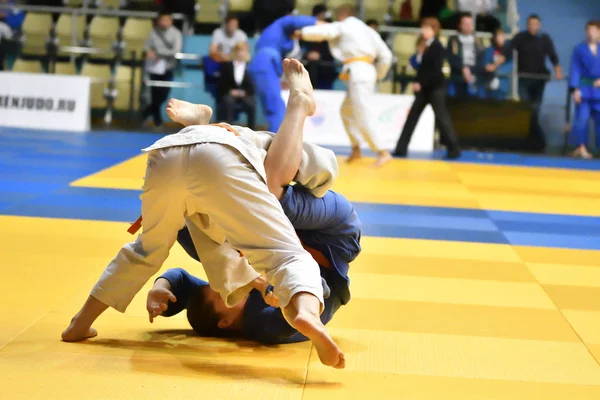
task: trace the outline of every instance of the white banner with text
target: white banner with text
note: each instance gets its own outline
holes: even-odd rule
[[[324,146],[351,146],[341,118],[340,110],[345,97],[345,92],[337,91],[315,90],[314,95],[317,106],[315,115],[305,124],[304,139],[309,142]],[[390,150],[394,150],[415,97],[411,95],[382,94],[376,93],[369,101],[375,128],[384,147]],[[427,106],[421,116],[411,140],[408,151],[427,152],[432,152],[434,145],[434,126],[435,118],[431,106]],[[282,91],[282,95],[287,103],[288,91]],[[367,144],[363,142],[363,147],[367,148]]]
[[[35,129],[60,130],[76,132],[85,132],[90,130],[90,77],[46,74],[0,72],[0,126],[6,126]]]

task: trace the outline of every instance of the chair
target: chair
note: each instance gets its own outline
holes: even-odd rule
[[[378,22],[382,22],[388,11],[389,0],[369,0],[364,2],[365,20],[374,19],[378,21]]]
[[[123,5],[123,1],[121,0],[102,0],[101,5],[102,7],[106,7],[115,9],[119,9]]]
[[[129,58],[131,52],[134,51],[137,53],[137,57],[140,57],[146,42],[153,28],[152,22],[150,19],[128,18],[123,27],[122,36],[124,43],[124,58]]]
[[[96,16],[90,24],[89,33],[90,43],[92,47],[106,50],[110,49],[114,49],[117,43],[120,26],[119,21],[116,17],[108,17]],[[113,58],[114,54],[105,53],[93,56],[96,58],[100,58],[104,59]]]
[[[27,13],[22,26],[22,30],[24,35],[24,43],[22,51],[27,54],[38,55],[43,55],[47,53],[46,49],[46,45],[50,36],[50,33],[53,23],[51,14],[31,13]]]
[[[415,53],[416,49],[416,43],[418,36],[417,34],[409,33],[398,33],[394,38],[392,49],[398,58],[398,64],[404,66],[409,64],[410,57]]]
[[[34,60],[30,60],[16,59],[12,67],[12,72],[31,73],[43,73],[42,64],[38,61]]]
[[[222,20],[220,13],[220,9],[222,5],[222,0],[197,0],[197,4],[201,7],[200,8],[196,16],[196,22],[199,23],[216,24],[220,24]]]
[[[109,65],[101,64],[86,63],[82,68],[81,75],[92,78],[90,94],[90,104],[92,108],[106,108],[107,104],[107,101],[105,97],[105,90],[112,75],[111,69]]]
[[[54,73],[60,75],[76,75],[77,73],[75,64],[70,62],[57,62],[54,66]]]
[[[112,107],[116,110],[125,111],[129,111],[130,109],[131,81],[132,67],[122,65],[117,68],[115,76],[115,89],[117,89],[117,94]],[[136,67],[135,72],[133,90],[133,109],[138,110],[140,106],[140,94],[142,79],[141,69]]]
[[[85,27],[85,16],[77,16],[74,20],[71,14],[61,14],[55,26],[55,34],[60,46],[79,46],[82,40],[83,40]],[[73,23],[75,23],[75,41],[73,41]]]
[[[358,6],[358,1],[344,0],[327,0],[326,4],[329,10],[333,11],[340,6],[348,4],[351,4],[355,6]],[[373,0],[369,0],[367,1],[371,1]]]
[[[229,0],[229,7],[228,11],[235,12],[247,12],[251,11],[253,3],[253,1],[251,0]]]

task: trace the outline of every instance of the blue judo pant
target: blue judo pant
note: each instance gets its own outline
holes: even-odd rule
[[[283,68],[280,54],[276,50],[267,48],[257,50],[248,67],[248,71],[254,83],[256,93],[263,109],[266,118],[269,125],[268,130],[275,133],[277,132],[283,120],[286,109],[285,103],[281,96],[281,87],[280,78]]]
[[[572,133],[572,140],[576,146],[584,145],[588,145],[588,123],[591,116],[594,120],[597,140],[596,138],[597,147],[600,142],[600,99],[582,99],[582,102],[576,106],[575,116]]]

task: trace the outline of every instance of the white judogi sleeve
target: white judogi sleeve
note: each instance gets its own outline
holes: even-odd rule
[[[335,39],[342,35],[342,28],[340,22],[331,23],[309,26],[304,27],[301,31],[303,40],[306,41],[318,42],[323,41],[330,41]]]
[[[391,66],[393,59],[393,53],[382,38],[378,32],[373,30],[373,37],[376,49],[376,58],[375,65],[377,72],[377,79],[380,80],[384,79],[387,75]]]

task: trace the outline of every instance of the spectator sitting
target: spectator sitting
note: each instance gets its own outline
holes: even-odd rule
[[[510,80],[509,76],[512,71],[512,63],[509,51],[506,50],[510,48],[510,43],[506,41],[505,33],[502,29],[498,29],[494,33],[492,40],[492,45],[485,50],[483,57],[483,72],[482,74],[485,87],[485,91],[486,97],[496,99],[506,99],[510,85]]]
[[[234,123],[236,111],[241,110],[247,113],[248,117],[248,127],[254,130],[255,122],[256,107],[254,86],[250,76],[247,72],[247,63],[249,59],[249,55],[246,44],[238,43],[234,48],[232,54],[234,60],[222,64],[221,75],[219,81],[219,119],[228,123]]]
[[[12,38],[12,31],[9,26],[0,20],[0,71],[4,70],[4,47],[5,49],[4,42],[7,38],[8,39]]]
[[[25,11],[15,8],[10,10],[0,10],[0,20],[6,24],[11,28],[13,32],[20,32],[23,23],[25,18]],[[15,5],[15,0],[2,0],[0,3]]]
[[[173,26],[173,20],[171,15],[167,11],[162,11],[159,15],[156,24],[147,41],[145,46],[145,50],[147,55],[146,70],[150,75],[150,80],[157,81],[172,81],[177,61],[174,56],[182,50],[182,35],[180,31]],[[162,126],[162,103],[167,100],[170,91],[170,87],[151,86],[151,102],[143,112],[143,118],[146,119],[151,116],[156,127]]]
[[[458,10],[461,12],[468,13],[475,16],[476,20],[476,31],[494,32],[502,27],[498,18],[493,15],[499,8],[498,0],[458,0]]]
[[[230,14],[225,19],[224,26],[216,29],[213,33],[210,48],[210,55],[212,59],[218,62],[222,62],[231,61],[231,52],[234,47],[239,44],[243,44],[247,46],[248,38],[245,32],[239,29],[239,21],[237,17]]]
[[[309,73],[312,85],[315,89],[328,90],[332,90],[335,81],[337,77],[336,70],[334,63],[334,59],[330,51],[328,42],[302,42],[302,47],[304,51],[304,56],[303,58],[306,62],[306,68]],[[326,5],[320,4],[313,7],[312,15],[320,21],[326,21],[327,13]]]
[[[477,95],[479,91],[477,87],[478,66],[481,65],[481,58],[483,54],[484,46],[481,40],[475,36],[473,17],[469,14],[462,14],[459,20],[458,34],[450,37],[448,43],[447,56],[451,69],[451,74],[450,78],[451,84],[449,90],[451,96],[462,98]]]

